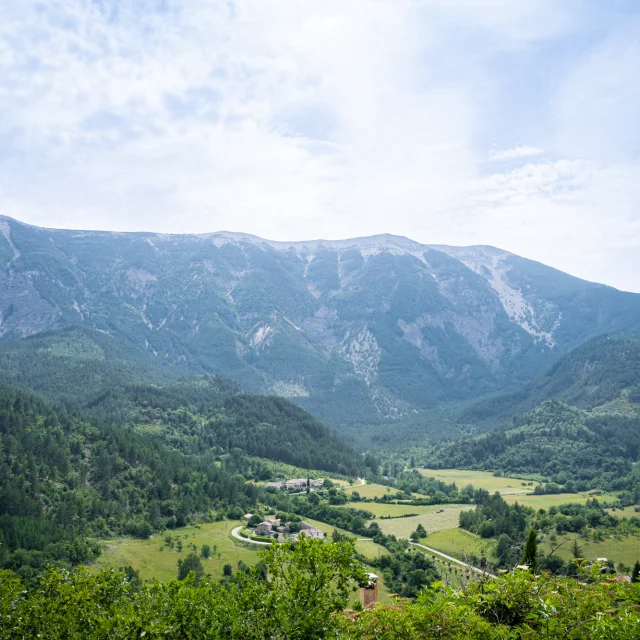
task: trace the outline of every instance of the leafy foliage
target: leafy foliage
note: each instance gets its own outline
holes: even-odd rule
[[[344,611],[351,590],[365,581],[364,569],[353,557],[353,543],[346,540],[331,544],[304,539],[294,547],[284,546],[262,552],[262,567],[240,571],[217,584],[205,581],[195,585],[193,577],[167,584],[151,583],[139,585],[119,571],[104,571],[94,574],[84,570],[69,573],[55,568],[36,586],[26,585],[9,573],[0,574],[0,635],[8,640],[36,637],[72,640],[106,640],[110,638],[191,638],[267,640],[276,637],[297,640],[411,640],[419,638],[503,640],[532,637],[550,640],[589,638],[597,640],[630,640],[638,637],[640,625],[637,614],[640,592],[637,583],[616,582],[600,575],[600,565],[580,568],[580,581],[515,570],[497,578],[469,583],[461,589],[443,589],[437,581],[423,591],[415,603],[401,603],[358,612]]]

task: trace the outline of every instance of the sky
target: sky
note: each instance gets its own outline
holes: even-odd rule
[[[201,233],[222,230],[246,232],[274,240],[336,239],[392,232],[429,244],[491,244],[587,279],[640,293],[640,3],[632,0],[43,0],[0,1],[0,213],[36,225],[62,228]]]

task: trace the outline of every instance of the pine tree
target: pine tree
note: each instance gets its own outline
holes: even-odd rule
[[[578,543],[578,539],[574,538],[572,546],[572,552],[574,559],[578,559],[582,558],[582,550],[579,545]]]
[[[634,565],[633,570],[631,576],[631,582],[640,582],[640,561],[636,561]]]
[[[522,560],[522,564],[525,564],[530,567],[531,572],[534,573],[537,571],[537,533],[535,529],[531,529],[528,537],[526,543]]]

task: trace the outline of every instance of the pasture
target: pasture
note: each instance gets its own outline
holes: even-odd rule
[[[457,529],[443,530],[435,532],[420,541],[421,543],[447,554],[464,561],[469,556],[473,554],[479,558],[483,556],[488,559],[493,556],[495,547],[495,540],[491,540],[483,539],[478,536],[458,528]]]
[[[381,497],[387,494],[394,495],[398,490],[391,487],[378,484],[367,484],[363,485],[352,485],[344,489],[348,496],[355,491],[362,497],[369,498]]]
[[[459,521],[459,513],[464,510],[474,509],[474,505],[452,504],[446,505],[431,505],[427,507],[421,507],[426,510],[421,515],[410,517],[390,519],[380,519],[376,520],[382,531],[386,534],[392,534],[399,538],[404,538],[408,539],[410,535],[416,528],[421,523],[429,534],[438,531],[457,528]],[[441,509],[445,510],[441,513],[436,513]]]
[[[583,557],[587,560],[594,560],[598,558],[606,558],[612,561],[617,565],[620,561],[631,567],[640,559],[640,537],[630,536],[612,537],[599,542],[588,541],[578,538],[578,542]],[[548,539],[540,544],[540,549],[546,554],[550,553],[551,549],[561,542],[565,543],[553,553],[566,561],[570,561],[573,557],[572,552],[572,542],[576,535],[558,536],[557,541],[552,546]]]
[[[250,566],[258,561],[257,552],[261,547],[256,546],[255,551],[242,545],[236,545],[229,536],[232,529],[242,523],[238,521],[225,521],[203,524],[200,529],[192,526],[156,534],[147,540],[123,538],[108,542],[97,562],[97,566],[106,566],[121,567],[129,565],[138,570],[143,579],[157,578],[163,582],[177,578],[178,560],[184,558],[195,549],[190,545],[195,545],[196,553],[200,554],[201,545],[208,544],[211,549],[211,558],[207,559],[201,558],[205,573],[210,574],[215,581],[223,576],[223,566],[228,563],[236,569],[239,560]],[[173,548],[165,544],[165,535],[171,535],[174,542]],[[177,551],[177,541],[182,543],[182,552]]]
[[[535,495],[533,494],[524,496],[510,495],[505,495],[503,499],[512,504],[516,502],[522,505],[530,506],[536,509],[547,509],[553,506],[558,506],[563,504],[574,503],[584,504],[587,499],[595,497],[600,501],[613,501],[617,499],[615,495],[611,494],[595,495],[596,492],[550,494],[546,495]]]
[[[640,518],[640,512],[637,506],[628,506],[623,508],[607,509],[606,508],[606,512],[615,517],[620,518],[628,518],[635,517]]]
[[[446,508],[446,505],[428,505],[416,506],[405,504],[389,504],[369,502],[350,502],[343,506],[359,509],[366,510],[374,514],[378,518],[385,516],[397,516],[409,514],[416,514],[420,515],[424,513],[431,513],[442,508]]]
[[[376,559],[383,555],[389,555],[387,549],[377,544],[371,540],[358,539],[355,546],[356,550],[366,558],[371,559]]]
[[[459,490],[470,484],[477,488],[483,488],[493,493],[497,491],[503,496],[512,495],[525,495],[531,493],[537,482],[528,480],[506,477],[495,477],[492,472],[475,470],[453,469],[426,469],[418,468],[419,473],[426,477],[433,477],[448,484],[455,482]],[[528,485],[529,482],[534,484]]]

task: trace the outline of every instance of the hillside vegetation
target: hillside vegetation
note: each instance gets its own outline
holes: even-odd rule
[[[484,429],[494,426],[493,430],[479,436],[440,443],[423,453],[426,466],[441,467],[462,467],[499,471],[505,474],[539,474],[570,490],[584,490],[590,488],[632,488],[634,480],[623,481],[632,473],[633,465],[640,460],[640,340],[633,331],[628,333],[596,338],[563,357],[547,374],[517,392],[478,403],[463,415],[462,420],[478,420]]]
[[[167,444],[186,453],[197,454],[213,449],[228,452],[238,449],[247,454],[310,469],[326,470],[346,475],[358,475],[364,468],[361,457],[326,427],[301,408],[282,398],[261,396],[243,393],[236,384],[215,376],[198,376],[167,385],[133,384],[116,391],[107,391],[90,403],[91,413],[111,422],[130,425],[136,431],[159,437]]]

